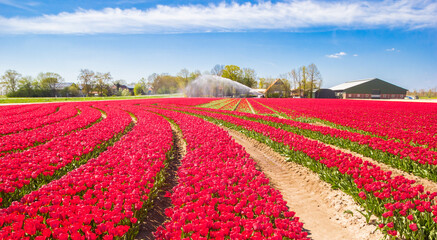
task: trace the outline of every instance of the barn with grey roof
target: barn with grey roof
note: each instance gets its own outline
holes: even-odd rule
[[[336,96],[340,98],[347,98],[370,99],[402,99],[405,97],[408,90],[377,78],[368,79],[346,82],[341,84],[330,88],[333,92],[334,91]]]

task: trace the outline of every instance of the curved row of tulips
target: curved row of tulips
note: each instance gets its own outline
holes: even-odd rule
[[[433,103],[416,103],[396,102],[370,101],[342,100],[316,99],[288,99],[284,100],[272,99],[260,99],[259,102],[275,109],[281,112],[286,112],[289,116],[297,117],[301,116],[320,119],[344,126],[369,132],[386,138],[401,140],[405,143],[419,144],[433,149],[437,148],[437,135],[435,129],[437,122],[437,106]]]
[[[321,178],[329,183],[335,188],[339,188],[352,196],[366,211],[365,216],[369,219],[372,214],[380,217],[380,229],[389,236],[398,236],[410,239],[437,239],[437,206],[435,200],[436,192],[431,193],[424,190],[422,185],[414,185],[415,181],[401,176],[392,177],[390,172],[383,171],[377,166],[362,159],[335,149],[317,141],[308,139],[299,135],[256,122],[233,117],[232,116],[202,111],[190,110],[183,110],[204,117],[210,121],[230,127],[240,131],[247,135],[267,144],[277,151],[287,155],[289,159],[307,167],[319,174]]]
[[[106,151],[66,175],[23,197],[20,202],[16,202],[8,208],[0,209],[0,239],[110,239],[119,238],[132,239],[136,236],[139,216],[143,215],[150,207],[157,190],[164,182],[164,167],[172,148],[172,132],[169,124],[164,118],[138,109],[134,107],[126,107],[127,111],[131,112],[137,117],[138,121],[134,128]],[[106,109],[109,120],[114,112],[110,109]],[[116,130],[111,132],[116,135]]]
[[[49,182],[62,176],[73,169],[85,163],[91,158],[96,156],[102,152],[128,130],[132,120],[130,116],[124,111],[99,105],[98,108],[106,111],[107,117],[96,123],[101,114],[92,114],[81,121],[77,127],[93,124],[92,126],[83,130],[74,132],[68,135],[57,137],[46,143],[22,152],[7,154],[0,159],[0,193],[1,206],[8,206],[14,201],[18,200],[23,196]]]
[[[59,110],[54,113],[45,116],[27,119],[27,120],[20,121],[2,126],[3,136],[0,136],[0,140],[3,141],[2,139],[7,136],[14,135],[28,131],[30,131],[49,126],[66,120],[73,117],[77,116],[79,113],[77,108],[73,105],[63,105],[59,107]],[[24,113],[23,116],[27,116]]]
[[[155,234],[158,239],[280,239],[306,239],[307,233],[302,231],[302,224],[293,212],[287,210],[286,203],[278,191],[269,186],[269,180],[260,172],[256,170],[254,162],[240,145],[236,144],[226,132],[218,127],[201,119],[184,114],[161,109],[154,109],[153,111],[172,119],[180,128],[187,143],[187,153],[182,160],[178,172],[178,183],[170,197],[174,207],[164,211],[170,220],[157,230]]]
[[[19,132],[23,130],[35,128],[44,125],[63,120],[65,116],[63,112],[75,107],[66,105],[61,109],[60,105],[46,104],[35,110],[29,113],[21,114],[15,114],[2,119],[0,121],[2,123],[0,126],[0,135],[9,134]]]
[[[348,149],[392,166],[402,170],[437,182],[437,152],[421,147],[414,146],[401,142],[393,140],[387,140],[380,138],[349,131],[306,123],[270,116],[257,115],[248,113],[233,112],[218,110],[210,110],[210,111],[227,114],[248,120],[256,121],[264,124],[278,128],[314,139],[343,148]]]
[[[0,119],[0,125],[2,125],[19,121],[26,120],[32,117],[38,117],[51,114],[57,111],[59,107],[59,104],[46,104],[44,105],[25,105],[20,107],[12,106],[6,106],[2,108]]]
[[[16,151],[21,151],[27,148],[44,143],[57,136],[62,136],[76,129],[82,128],[87,125],[97,120],[101,115],[99,111],[86,106],[79,106],[76,108],[72,105],[62,112],[63,106],[59,112],[60,118],[54,119],[54,121],[42,127],[26,131],[21,131],[17,133],[0,137],[0,157],[5,155],[7,152]]]
[[[6,117],[19,114],[25,114],[38,109],[42,106],[41,105],[31,104],[27,105],[23,105],[19,104],[20,105],[5,105],[0,108],[0,119],[2,119],[5,117]]]

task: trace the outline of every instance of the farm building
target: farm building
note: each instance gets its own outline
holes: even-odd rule
[[[329,88],[336,93],[334,94],[339,98],[351,98],[374,99],[402,99],[405,97],[408,90],[377,78],[371,78],[373,79],[368,79],[346,82],[336,86]]]
[[[330,89],[315,89],[313,92],[313,98],[336,98],[335,93],[335,92]]]
[[[277,79],[267,88],[264,95],[268,98],[285,98],[290,96],[290,90],[288,86],[280,79]]]

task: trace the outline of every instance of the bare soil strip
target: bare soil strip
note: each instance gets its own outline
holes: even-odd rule
[[[269,147],[234,130],[225,128],[237,143],[242,145],[269,179],[272,186],[281,192],[290,210],[294,211],[303,223],[308,232],[311,239],[327,239],[334,240],[339,239],[361,240],[366,239],[371,240],[382,239],[383,235],[377,230],[377,226],[373,224],[367,224],[364,217],[357,211],[360,207],[350,196],[339,190],[333,190],[328,183],[321,180],[317,174],[293,162],[287,162],[285,158],[279,154],[275,152]]]
[[[159,226],[161,226],[167,219],[165,212],[166,208],[172,207],[171,200],[170,198],[164,196],[167,191],[171,191],[173,187],[177,185],[177,171],[180,165],[180,160],[185,156],[186,152],[186,144],[180,131],[175,125],[171,124],[173,134],[175,151],[175,157],[169,163],[166,170],[167,174],[166,179],[166,184],[159,193],[154,202],[152,209],[148,211],[147,216],[143,218],[141,222],[140,221],[139,232],[135,239],[142,240],[150,240],[155,239],[153,234]]]

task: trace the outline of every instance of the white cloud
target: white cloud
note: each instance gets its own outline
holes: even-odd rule
[[[388,48],[390,49],[386,49],[386,51],[391,52],[400,52],[400,50],[393,48]]]
[[[27,7],[26,6],[26,5],[30,6],[32,5],[26,4],[17,3],[16,1],[10,0],[0,0],[0,4],[1,4],[17,8],[27,10],[32,10]]]
[[[353,54],[354,57],[357,57],[359,55],[357,54]]]
[[[371,1],[357,1],[323,2],[315,0],[291,0],[284,2],[260,2],[255,4],[249,3],[240,4],[236,3],[229,4],[191,5],[171,6],[159,5],[154,8],[143,10],[133,8],[129,9],[107,8],[100,10],[89,10],[79,9],[74,12],[64,12],[54,15],[44,15],[36,17],[16,17],[8,18],[0,16],[0,33],[7,34],[21,34],[25,33],[46,34],[83,34],[116,33],[126,34],[137,33],[162,33],[205,32],[240,31],[267,30],[301,31],[306,29],[317,28],[363,29],[376,28],[437,28],[437,1],[419,0],[415,1],[403,0],[398,1],[386,0],[381,2]],[[12,1],[0,0],[3,3]]]
[[[342,58],[340,57],[345,56],[348,54],[344,52],[340,52],[338,53],[327,55],[326,56],[326,57],[331,58]]]

